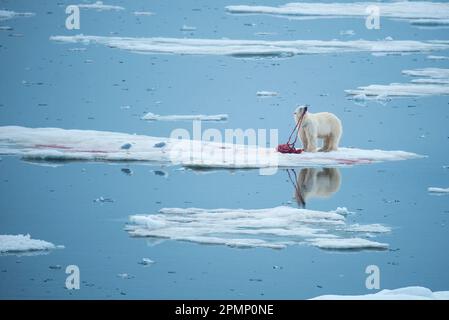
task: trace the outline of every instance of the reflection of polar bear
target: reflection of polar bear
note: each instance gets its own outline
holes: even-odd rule
[[[334,114],[326,112],[315,113],[305,112],[301,126],[299,129],[299,135],[303,144],[304,151],[309,152],[317,152],[317,139],[323,139],[323,146],[318,151],[328,152],[337,150],[342,131],[342,127],[341,122]],[[297,123],[304,112],[305,106],[299,106],[294,113],[295,120]]]
[[[309,198],[322,198],[329,197],[339,190],[341,182],[341,178],[339,170],[336,168],[303,168],[300,172],[297,178],[297,181],[295,193],[295,197],[299,205],[304,206]]]

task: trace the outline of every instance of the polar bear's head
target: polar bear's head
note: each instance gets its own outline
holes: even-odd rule
[[[307,105],[300,105],[295,109],[294,116],[295,121],[298,122],[302,115],[306,113],[308,109],[309,105],[305,104]]]

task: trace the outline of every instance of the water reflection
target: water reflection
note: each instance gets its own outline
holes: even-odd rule
[[[294,186],[294,197],[299,207],[304,208],[308,200],[314,198],[326,198],[330,197],[340,189],[341,181],[341,175],[339,169],[335,168],[302,168],[298,175],[294,169],[287,169],[287,172],[291,181]]]

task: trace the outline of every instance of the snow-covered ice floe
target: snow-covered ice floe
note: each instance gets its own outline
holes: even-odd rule
[[[313,298],[312,300],[449,300],[449,291],[437,291],[433,292],[429,289],[424,287],[416,286],[407,287],[389,290],[390,289],[385,289],[373,294],[357,295],[324,295]]]
[[[445,194],[449,194],[449,188],[432,187],[429,187],[428,190],[429,193],[434,194],[438,194],[442,195]]]
[[[63,248],[63,246],[57,246],[52,243],[42,240],[34,239],[33,240],[29,234],[25,235],[20,234],[18,235],[0,235],[0,254],[17,253],[23,253],[41,251],[46,251],[58,248]]]
[[[385,161],[394,161],[418,158],[423,157],[414,153],[399,151],[367,150],[351,148],[341,148],[337,151],[324,153],[325,152],[294,154],[281,154],[273,148],[258,147],[249,145],[224,143],[196,140],[163,138],[114,132],[85,130],[68,130],[56,128],[30,128],[14,126],[2,126],[0,130],[0,155],[17,155],[29,160],[52,161],[110,161],[114,162],[133,161],[171,165],[180,165],[193,168],[263,168],[292,167],[331,166],[366,164]]]
[[[159,115],[149,112],[142,117],[143,120],[156,121],[192,121],[196,120],[201,121],[225,121],[230,117],[226,114],[208,115]]]
[[[414,1],[398,1],[396,2],[361,2],[339,3],[323,3],[319,2],[311,3],[304,2],[298,3],[288,3],[277,7],[271,6],[249,5],[232,5],[225,7],[228,12],[236,14],[266,14],[289,18],[300,19],[328,18],[333,17],[337,18],[344,17],[357,17],[365,19],[369,12],[369,8],[375,7],[379,9],[380,14],[382,18],[389,18],[409,21],[412,25],[425,26],[436,26],[448,24],[449,18],[449,4],[436,2]]]
[[[138,53],[155,54],[216,55],[228,55],[240,57],[274,57],[284,57],[305,54],[333,54],[363,52],[379,55],[423,53],[449,49],[449,42],[443,41],[384,40],[373,41],[365,40],[344,41],[334,40],[291,40],[287,41],[249,40],[211,39],[169,38],[156,37],[149,38],[93,36],[80,34],[73,36],[51,36],[50,40],[66,43],[98,44],[112,48],[116,48]]]
[[[1,10],[0,8],[0,21],[3,20],[7,20],[12,19],[18,17],[30,17],[35,15],[35,13],[29,12],[18,12],[6,10]]]
[[[389,227],[377,224],[373,225],[351,225],[346,222],[346,217],[334,211],[318,211],[281,206],[273,208],[248,210],[236,209],[163,208],[156,214],[130,216],[130,222],[125,228],[131,236],[140,237],[150,237],[183,241],[187,241],[204,244],[213,244],[244,248],[253,247],[260,247],[280,249],[290,245],[303,244],[331,250],[382,250],[388,248],[388,244],[374,241],[363,238],[375,234],[386,233],[392,231]]]
[[[109,11],[111,10],[116,11],[120,11],[125,9],[124,7],[113,5],[108,5],[103,3],[103,1],[97,1],[93,3],[87,3],[77,4],[76,6],[82,9],[91,9],[99,11]]]
[[[393,83],[385,85],[380,85],[374,84],[366,86],[361,86],[356,89],[344,90],[353,100],[375,100],[384,101],[387,99],[398,97],[415,97],[435,95],[449,95],[449,69],[437,68],[423,68],[421,69],[405,70],[401,72],[406,76],[416,77],[409,83]]]

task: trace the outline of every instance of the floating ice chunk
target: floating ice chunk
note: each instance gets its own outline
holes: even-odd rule
[[[351,36],[355,35],[355,31],[353,30],[341,30],[340,33],[340,35]]]
[[[428,192],[438,194],[449,194],[449,188],[430,187],[428,188]]]
[[[449,291],[441,291],[433,292],[429,289],[424,287],[412,286],[408,287],[390,290],[386,289],[373,294],[359,295],[324,295],[313,298],[312,300],[449,300]]]
[[[422,78],[414,79],[409,83],[393,83],[386,85],[373,85],[358,87],[357,89],[345,90],[345,92],[355,100],[362,98],[366,100],[375,100],[380,102],[384,102],[396,97],[416,97],[434,95],[449,95],[449,69],[437,68],[425,68],[421,69],[405,70],[402,73],[409,76]]]
[[[154,13],[149,11],[135,11],[132,13],[136,16],[150,16],[154,15]]]
[[[12,19],[18,17],[31,17],[35,15],[35,13],[29,12],[18,12],[6,10],[0,10],[0,21],[3,20],[7,20]]]
[[[189,208],[163,208],[156,214],[129,216],[130,223],[125,227],[129,234],[136,237],[166,238],[181,241],[187,241],[204,244],[213,244],[237,247],[260,247],[280,249],[289,245],[306,244],[329,249],[384,249],[389,245],[364,239],[351,237],[355,231],[363,235],[368,232],[380,234],[391,230],[386,227],[377,224],[369,225],[358,225],[347,226],[344,216],[333,211],[327,212],[293,208],[284,206],[275,208],[247,210],[241,209],[211,209]]]
[[[167,116],[158,115],[150,112],[141,118],[144,120],[157,121],[192,121],[196,120],[203,121],[224,121],[228,119],[228,115],[226,114],[210,115],[165,115]]]
[[[337,208],[334,212],[338,214],[345,215],[345,216],[351,213],[354,213],[350,211],[345,207],[337,207]]]
[[[259,91],[255,94],[260,97],[268,97],[277,96],[278,94],[277,92],[273,91]]]
[[[190,31],[195,31],[197,28],[193,26],[191,26],[183,25],[180,30],[183,31],[187,32]]]
[[[230,55],[238,57],[286,57],[304,54],[335,54],[365,52],[375,54],[405,54],[428,53],[432,51],[445,50],[449,49],[449,43],[445,41],[427,41],[395,40],[391,41],[383,40],[374,41],[362,40],[346,41],[332,40],[328,41],[318,40],[285,40],[281,41],[251,40],[210,39],[170,38],[143,38],[121,37],[90,36],[80,34],[73,36],[51,36],[49,40],[68,43],[99,44],[112,48],[116,48],[138,53],[146,53],[159,54],[163,53],[180,54],[217,55]]]
[[[227,6],[226,10],[231,13],[238,14],[269,14],[274,16],[301,19],[305,19],[333,17],[356,17],[365,18],[367,14],[366,9],[370,6],[378,7],[382,17],[409,21],[414,25],[427,25],[429,26],[446,24],[449,17],[449,5],[444,3],[417,1],[399,1],[397,2],[361,2],[339,3],[308,3],[304,2],[298,3],[289,3],[276,7],[272,6],[248,5],[235,5]]]
[[[0,26],[0,31],[9,31],[13,30],[13,28],[9,26]]]
[[[142,258],[142,260],[138,263],[144,265],[146,266],[149,265],[156,263],[154,261],[148,258]]]
[[[87,4],[83,3],[81,4],[77,4],[76,6],[82,9],[91,9],[99,11],[108,11],[112,10],[116,11],[120,11],[125,9],[124,7],[113,5],[107,5],[102,2],[104,1],[96,1],[95,3]]]
[[[35,251],[44,251],[59,248],[65,248],[62,246],[56,246],[52,243],[42,240],[34,239],[33,240],[29,234],[25,235],[20,234],[18,235],[0,235],[0,253],[17,253]]]
[[[388,248],[388,244],[384,243],[377,242],[361,238],[343,238],[345,239],[339,238],[334,239],[322,238],[316,239],[310,239],[311,244],[318,247],[322,249],[337,250],[346,250],[369,249],[376,249],[380,250]]]
[[[449,60],[449,56],[432,55],[431,55],[429,55],[428,54],[427,59],[434,60]]]
[[[117,274],[117,277],[124,279],[130,279],[134,278],[134,276],[127,273],[119,273],[121,274]]]
[[[114,202],[114,200],[110,198],[105,198],[101,196],[101,197],[98,198],[93,200],[94,202],[99,203],[110,203]]]

